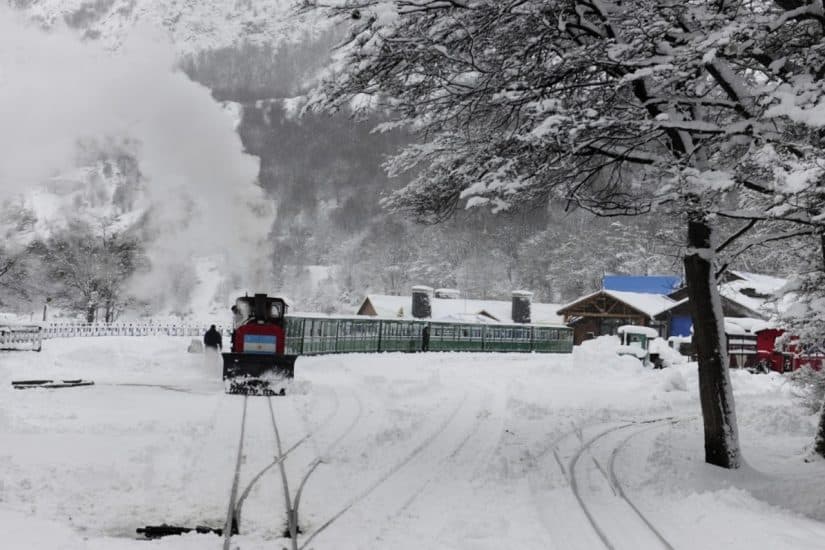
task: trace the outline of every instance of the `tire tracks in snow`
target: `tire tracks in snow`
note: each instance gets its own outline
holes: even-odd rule
[[[386,540],[387,533],[401,531],[409,534],[410,528],[399,528],[397,519],[414,507],[418,507],[419,515],[429,515],[416,523],[425,525],[426,534],[434,536],[432,529],[444,511],[437,506],[427,506],[421,502],[421,497],[428,494],[427,490],[442,481],[447,480],[452,483],[461,476],[472,475],[478,466],[488,464],[504,429],[503,413],[507,395],[482,388],[480,392],[475,396],[476,404],[471,414],[462,415],[462,419],[468,419],[466,432],[449,454],[445,454],[438,460],[436,468],[432,470],[432,474],[423,479],[423,483],[408,498],[397,511],[387,518],[383,527],[376,535],[377,540]],[[491,402],[495,403],[493,413],[484,405]],[[490,421],[496,425],[489,427],[488,433],[484,433]],[[437,501],[438,505],[444,505],[442,501]],[[465,482],[470,483],[471,478],[467,478]],[[472,440],[481,438],[472,444]]]
[[[431,446],[436,439],[446,431],[449,425],[453,422],[467,402],[468,394],[465,390],[460,402],[446,417],[438,426],[434,432],[429,435],[401,460],[385,472],[339,510],[330,517],[309,535],[302,543],[299,548],[303,550],[320,534],[332,525],[341,517],[378,490],[390,479],[414,460],[423,454],[424,450]]]

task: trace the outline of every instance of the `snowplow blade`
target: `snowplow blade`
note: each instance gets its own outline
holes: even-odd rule
[[[293,378],[296,355],[277,355],[234,353],[223,353],[223,380],[228,383],[227,388],[227,393],[251,395],[285,395],[285,390],[281,385],[279,389],[275,387],[285,380]]]

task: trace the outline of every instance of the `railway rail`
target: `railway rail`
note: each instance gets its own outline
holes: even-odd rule
[[[316,426],[312,428],[286,449],[282,440],[276,403],[285,401],[282,397],[265,396],[255,397],[243,395],[238,397],[243,399],[232,481],[222,529],[208,529],[209,532],[218,533],[223,539],[223,550],[238,547],[233,539],[244,532],[243,509],[253,490],[267,474],[277,467],[280,471],[280,481],[283,503],[286,514],[284,521],[286,528],[281,533],[282,537],[289,538],[292,550],[306,549],[311,542],[339,519],[385,484],[403,468],[418,457],[439,438],[443,436],[448,426],[455,422],[459,414],[468,405],[466,393],[464,398],[448,411],[427,436],[395,463],[348,501],[337,511],[304,536],[300,527],[299,516],[302,495],[313,474],[324,462],[324,457],[333,452],[335,447],[345,441],[347,436],[357,424],[363,407],[356,395],[358,416],[348,424],[338,436],[320,452],[316,449],[312,453],[316,457],[303,466],[303,475],[290,477],[286,471],[285,464],[294,451],[315,438],[315,434],[336,417],[337,406]],[[271,431],[274,436],[276,449],[271,461],[253,473],[244,486],[242,479],[246,468],[247,451],[245,445],[249,438],[249,424],[257,419],[250,411],[250,402],[266,400]],[[297,489],[294,493],[290,491],[291,482],[297,482]],[[458,452],[466,442],[466,437],[452,453]]]
[[[647,431],[664,427],[685,420],[671,417],[643,420],[632,420],[608,423],[598,422],[584,426],[579,425],[559,435],[538,454],[539,459],[552,455],[550,462],[556,465],[563,481],[570,491],[570,506],[564,510],[567,524],[561,526],[544,517],[545,529],[562,546],[570,548],[588,548],[602,547],[608,550],[638,549],[647,550],[674,550],[673,546],[659,527],[635,503],[626,492],[616,472],[616,462],[622,451],[633,438]],[[579,510],[581,521],[573,521],[574,508]],[[581,524],[589,526],[592,537],[581,530]],[[538,489],[532,488],[534,500],[539,501]],[[539,485],[538,480],[533,480],[534,485]]]
[[[306,432],[288,447],[284,445],[275,403],[284,399],[278,396],[265,396],[253,397],[241,394],[242,404],[230,487],[223,524],[220,528],[200,526],[191,528],[169,525],[147,526],[136,531],[148,538],[157,538],[170,535],[177,535],[193,531],[200,533],[213,533],[223,538],[223,550],[238,547],[233,538],[243,533],[244,527],[243,517],[244,505],[249,501],[253,491],[272,470],[278,468],[284,509],[286,513],[283,519],[286,526],[280,533],[282,537],[290,539],[292,549],[297,550],[301,532],[298,513],[304,489],[307,485],[311,476],[323,462],[323,457],[332,452],[336,446],[342,443],[357,424],[362,415],[363,405],[358,395],[354,396],[357,416],[342,427],[338,422],[338,410],[342,398],[339,390],[334,388],[333,407],[316,425],[304,427]],[[343,429],[331,443],[320,449],[314,443],[313,458],[303,466],[303,472],[300,477],[289,477],[285,467],[286,461],[297,449],[314,439],[329,424]],[[270,432],[274,439],[275,447],[271,461],[257,468],[251,467],[249,463],[262,461],[260,456],[252,457],[246,445],[255,434],[249,434],[251,425],[268,424]],[[265,400],[268,419],[263,423],[258,422],[261,410],[251,411],[250,403],[262,404]],[[294,494],[290,490],[290,481],[297,481],[297,489]],[[272,502],[273,510],[280,507]],[[231,401],[236,397],[227,397]]]
[[[277,466],[280,471],[281,483],[286,513],[286,530],[282,534],[292,539],[292,549],[297,549],[297,537],[300,531],[298,524],[298,508],[300,500],[300,489],[294,500],[290,494],[289,483],[284,464],[289,455],[309,438],[310,434],[306,435],[284,451],[271,395],[252,399],[266,399],[269,419],[275,437],[276,451],[273,460],[263,468],[255,473],[242,491],[240,485],[241,473],[245,455],[244,448],[247,426],[249,396],[244,395],[235,465],[227,508],[226,518],[222,532],[224,550],[229,550],[234,536],[240,533],[243,506],[255,485],[262,479],[264,475]],[[311,474],[320,462],[316,462],[301,482],[302,488]]]

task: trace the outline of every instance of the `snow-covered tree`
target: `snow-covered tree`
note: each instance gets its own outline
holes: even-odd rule
[[[33,236],[32,229],[36,221],[36,217],[33,212],[14,200],[7,200],[0,207],[0,306],[16,306],[27,300],[32,289],[32,280],[33,262],[30,252],[30,247]]]
[[[583,0],[349,0],[324,8],[331,16],[349,19],[353,30],[312,101],[322,107],[388,108],[397,118],[380,128],[408,127],[422,138],[387,163],[391,173],[414,172],[412,182],[390,198],[388,205],[428,220],[442,220],[460,207],[487,206],[497,212],[554,198],[574,202],[603,216],[646,213],[654,209],[686,220],[688,240],[684,262],[698,354],[707,461],[727,468],[739,467],[740,455],[714,265],[715,249],[725,249],[758,222],[799,216],[781,208],[818,181],[823,152],[810,143],[808,127],[825,122],[819,112],[823,70],[821,2],[798,0],[736,2],[683,2]],[[714,237],[714,222],[719,215],[743,218],[743,228],[728,239]],[[752,209],[735,201],[739,197],[751,200]]]
[[[46,240],[36,243],[33,248],[41,257],[49,279],[55,283],[54,295],[60,304],[83,313],[87,322],[97,321],[99,309],[103,311],[103,321],[112,322],[130,298],[125,292],[125,283],[145,262],[140,244],[135,238],[126,232],[118,232],[112,225],[110,220],[104,220],[97,228],[84,221],[74,220],[64,230],[56,232]]]

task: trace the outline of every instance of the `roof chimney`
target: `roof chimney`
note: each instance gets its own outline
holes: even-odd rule
[[[531,302],[533,294],[528,291],[518,290],[512,292],[512,306],[511,315],[513,323],[531,323]]]
[[[433,291],[431,287],[420,285],[412,286],[412,316],[419,319],[430,318],[432,314],[431,305],[431,295]]]

